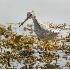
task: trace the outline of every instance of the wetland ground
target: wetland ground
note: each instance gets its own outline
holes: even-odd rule
[[[26,27],[16,28],[17,25],[18,27],[20,23],[18,24],[19,23],[15,24],[9,23],[7,27],[1,24],[0,25],[0,35],[1,33],[0,38],[0,69],[70,69],[70,33],[69,33],[70,31],[68,31],[68,34],[67,31],[64,31],[61,35],[60,34],[58,38],[56,38],[56,40],[50,42],[45,44],[44,43],[42,40],[38,39],[36,35],[34,33],[33,29],[33,25],[31,24],[27,24]],[[48,51],[47,49],[48,47]]]

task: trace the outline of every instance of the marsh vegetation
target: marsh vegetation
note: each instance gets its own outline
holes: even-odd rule
[[[26,27],[22,27],[22,29],[23,30],[19,30],[20,33],[20,31],[23,33],[18,34],[16,30],[18,29],[14,27],[12,23],[11,23],[7,25],[9,26],[5,27],[4,25],[0,24],[0,69],[16,69],[14,68],[18,69],[16,68],[25,69],[39,69],[37,68],[42,69],[63,69],[63,68],[67,69],[65,68],[69,69],[70,67],[70,33],[68,33],[65,37],[61,36],[50,42],[46,43],[45,44],[42,40],[38,39],[39,38],[35,35],[31,24],[27,24],[27,26]],[[15,24],[15,25],[19,25],[17,24],[19,23]],[[48,51],[47,49],[48,47]]]

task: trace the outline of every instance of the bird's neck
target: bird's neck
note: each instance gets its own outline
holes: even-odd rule
[[[36,16],[32,18],[32,19],[34,23],[34,25],[38,25],[39,23],[39,21],[37,17]]]

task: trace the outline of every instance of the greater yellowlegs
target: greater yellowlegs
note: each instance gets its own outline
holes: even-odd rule
[[[47,23],[39,21],[34,11],[30,11],[32,12],[27,12],[27,17],[24,21],[24,23],[23,21],[19,27],[24,24],[27,20],[32,18],[32,19],[34,23],[34,31],[36,34],[40,39],[48,41],[47,40],[55,39],[53,38],[56,37],[60,32],[64,27],[65,29],[66,24],[61,24]]]

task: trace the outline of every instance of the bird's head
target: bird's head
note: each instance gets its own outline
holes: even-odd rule
[[[27,18],[30,19],[35,17],[35,12],[33,11],[29,12],[27,12]]]
[[[24,23],[23,21],[19,27],[22,25],[29,19],[36,17],[35,14],[35,12],[33,11],[29,12],[27,12],[27,17],[24,21]]]

